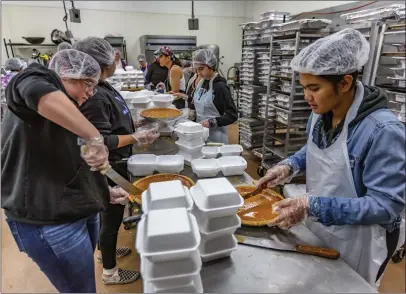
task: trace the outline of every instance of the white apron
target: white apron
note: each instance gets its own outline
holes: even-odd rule
[[[202,87],[204,80],[203,78],[197,86],[193,96],[194,103],[196,111],[196,121],[199,122],[212,118],[215,118],[221,116],[213,102],[214,97],[213,90],[213,82],[217,75],[216,73],[212,78],[209,83],[209,90],[205,91]],[[227,126],[222,127],[209,128],[209,141],[211,142],[228,144],[228,135]]]
[[[362,84],[358,82],[354,101],[346,116],[342,132],[334,143],[326,149],[322,150],[313,142],[313,129],[319,115],[313,113],[310,132],[308,136],[306,158],[306,178],[307,192],[311,195],[323,195],[345,197],[358,197],[352,175],[349,159],[347,145],[348,125],[355,118],[364,95],[364,89]],[[386,235],[386,230],[379,225],[364,225],[324,226],[323,224],[307,219],[306,224],[310,230],[324,242],[325,246],[333,248],[339,251],[342,259],[353,269],[372,285],[380,284],[375,282],[378,271],[387,256]]]

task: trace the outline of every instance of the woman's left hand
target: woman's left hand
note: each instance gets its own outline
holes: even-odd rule
[[[209,126],[209,122],[210,121],[206,120],[199,123],[204,127],[209,128],[210,124]]]
[[[110,195],[110,203],[113,204],[118,204],[125,205],[128,203],[129,197],[129,193],[128,193],[120,187],[113,187],[115,188],[109,187]]]
[[[284,229],[288,229],[292,226],[297,224],[305,218],[307,217],[308,213],[308,196],[306,195],[295,198],[287,199],[278,202],[273,205],[272,209],[279,215],[271,221],[267,226],[272,226],[276,225]]]
[[[187,97],[185,94],[181,93],[175,93],[172,91],[170,91],[169,94],[171,94],[177,98],[175,99],[186,99]]]

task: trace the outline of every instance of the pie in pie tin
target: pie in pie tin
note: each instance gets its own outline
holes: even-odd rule
[[[140,112],[140,115],[146,119],[155,120],[163,119],[168,120],[173,119],[182,115],[184,113],[183,112],[177,109],[169,108],[152,108],[148,109],[145,109]]]

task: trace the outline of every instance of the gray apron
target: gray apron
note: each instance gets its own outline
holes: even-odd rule
[[[207,90],[202,88],[204,80],[201,80],[197,86],[193,96],[194,103],[196,111],[196,121],[199,122],[213,118],[216,118],[221,116],[213,102],[214,97],[213,88],[213,82],[217,75],[217,74],[212,77],[209,83],[209,89]],[[228,135],[227,126],[222,127],[218,127],[210,128],[209,131],[210,132],[208,141],[211,142],[228,144]]]

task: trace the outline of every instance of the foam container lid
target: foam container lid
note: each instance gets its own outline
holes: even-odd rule
[[[145,213],[148,213],[154,210],[160,210],[176,208],[184,208],[188,210],[191,210],[193,206],[193,201],[188,188],[184,186],[180,180],[175,180],[164,182],[152,183],[149,185],[147,190],[142,193],[142,208]]]
[[[154,96],[152,97],[154,98],[152,98],[155,103],[155,101],[160,102],[172,102],[173,100],[173,99],[172,95],[168,94],[158,94]]]
[[[247,168],[247,163],[246,161],[243,157],[239,156],[225,156],[218,159],[217,159],[221,170],[224,176],[228,176],[239,175],[243,174],[245,169]]]
[[[185,133],[193,133],[200,132],[202,129],[203,131],[203,126],[201,124],[190,121],[184,121],[186,122],[179,123],[177,126],[177,128],[180,132]]]
[[[188,213],[185,208],[175,208],[173,209],[157,210],[151,211],[139,222],[137,231],[136,248],[139,253],[154,262],[164,261],[174,259],[190,256],[199,246],[201,239],[196,220],[194,216]]]
[[[156,163],[158,156],[157,156],[153,154],[135,154],[137,155],[132,155],[129,159],[127,163],[128,166],[140,166],[144,167],[145,166],[156,165]]]
[[[243,151],[243,147],[240,145],[236,144],[232,144],[230,145],[225,145],[220,147],[220,152],[223,156],[236,155],[240,155]]]
[[[160,172],[167,171],[179,172],[183,170],[184,166],[184,157],[181,155],[162,155],[158,157],[156,162],[157,168]]]
[[[216,146],[204,146],[202,149],[203,154],[205,158],[216,158],[218,155],[220,151],[220,148]]]

